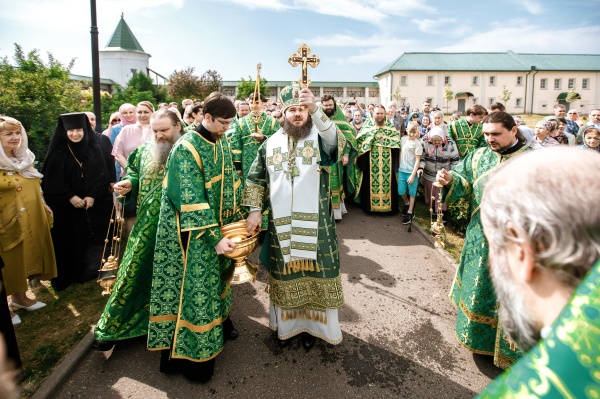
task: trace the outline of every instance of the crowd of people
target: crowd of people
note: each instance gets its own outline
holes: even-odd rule
[[[531,130],[520,117],[506,113],[502,104],[470,106],[464,119],[454,113],[446,123],[442,111],[425,101],[419,111],[408,104],[364,105],[354,100],[344,104],[328,94],[318,101],[310,90],[294,84],[283,89],[276,103],[254,92],[248,99],[234,101],[215,91],[202,101],[185,99],[180,113],[177,103],[154,105],[147,101],[122,105],[110,116],[108,129],[95,133],[95,116],[90,113],[60,114],[41,172],[36,170],[22,122],[1,116],[0,246],[4,294],[12,299],[1,309],[13,322],[3,328],[10,355],[20,366],[13,327],[22,321],[13,310],[36,311],[46,305],[25,295],[29,284],[48,279],[56,291],[96,278],[113,205],[123,199],[128,238],[111,296],[95,328],[93,348],[104,352],[123,340],[146,335],[148,348],[160,352],[160,372],[181,374],[193,381],[208,381],[213,375],[216,359],[226,342],[240,335],[229,316],[232,303],[232,262],[224,256],[236,249],[236,243],[222,233],[221,227],[245,219],[248,235],[258,234],[264,243],[259,258],[269,274],[269,324],[282,348],[297,335],[308,352],[318,338],[335,345],[343,341],[337,310],[344,305],[336,227],[352,201],[369,214],[402,215],[402,224],[412,223],[419,184],[423,185],[425,202],[447,217],[447,203],[462,200],[470,202],[470,222],[450,298],[457,308],[456,337],[463,346],[475,353],[493,356],[496,367],[508,368],[540,339],[542,327],[550,329],[564,306],[578,307],[568,298],[583,280],[595,288],[595,294],[578,288],[576,295],[597,297],[600,212],[592,209],[573,230],[585,226],[590,254],[568,248],[570,257],[551,249],[557,243],[552,229],[562,229],[561,224],[545,224],[531,216],[535,209],[512,207],[514,192],[531,190],[531,199],[516,202],[544,201],[543,194],[514,176],[525,173],[533,180],[556,175],[560,184],[579,184],[587,191],[594,179],[574,179],[570,167],[550,164],[561,156],[584,160],[590,168],[598,166],[600,146],[600,109],[593,109],[586,124],[575,111],[559,104]],[[567,291],[552,319],[521,321],[535,311],[523,309],[537,292],[533,287],[529,298],[512,288],[547,282],[555,276]],[[516,257],[526,272],[505,275]],[[518,156],[547,147],[561,147],[533,156]],[[485,394],[503,390],[510,390],[499,381]],[[549,177],[543,189],[553,192],[558,188]],[[565,201],[556,198],[550,205],[559,210]],[[542,223],[544,234],[531,226]],[[528,352],[519,364],[532,360]],[[517,242],[531,247],[514,249]],[[569,146],[591,151],[567,150]]]

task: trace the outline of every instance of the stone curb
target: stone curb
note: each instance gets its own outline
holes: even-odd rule
[[[413,223],[412,227],[416,229],[442,256],[454,269],[458,269],[458,264],[454,260],[444,249],[440,247],[435,245],[435,242],[431,235],[424,230],[418,223]]]
[[[83,338],[55,369],[49,377],[44,382],[41,386],[33,395],[30,399],[50,399],[62,385],[90,350],[94,339],[93,331],[89,331]]]

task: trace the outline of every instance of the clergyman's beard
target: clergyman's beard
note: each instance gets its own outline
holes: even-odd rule
[[[286,116],[284,120],[282,128],[283,128],[284,133],[293,138],[297,140],[301,139],[308,136],[312,128],[313,124],[312,120],[309,116],[304,124],[300,126],[296,126],[291,123]]]
[[[498,315],[502,328],[513,341],[518,345],[522,352],[526,352],[532,347],[541,339],[540,330],[536,328],[536,324],[532,312],[527,309],[527,305],[522,291],[514,282],[508,271],[506,250],[496,251],[493,261],[490,257],[490,270],[492,279],[499,304]]]
[[[335,111],[335,107],[330,109],[328,108],[323,108],[323,110],[326,116],[331,117],[334,115]]]
[[[376,117],[374,117],[375,123],[378,126],[384,126],[385,122],[385,117],[380,118]]]
[[[173,146],[181,136],[181,133],[175,131],[172,138],[170,141],[163,141],[159,142],[154,139],[152,143],[152,163],[160,168],[165,165],[170,152]]]

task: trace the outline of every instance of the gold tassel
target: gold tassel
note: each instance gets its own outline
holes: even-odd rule
[[[287,316],[287,313],[284,309],[281,313],[281,315],[282,321],[286,321],[288,320]]]
[[[321,313],[319,318],[319,322],[323,324],[324,322],[324,315],[325,314]]]
[[[326,313],[324,316],[324,324],[327,325],[328,323]]]
[[[284,264],[283,270],[282,274],[285,275],[287,275],[286,269],[287,265]]]
[[[309,269],[312,273],[313,272],[315,271],[314,264],[315,262],[312,260],[310,260],[309,263],[310,267],[309,265]]]
[[[321,271],[319,267],[318,262],[316,262],[316,272],[318,273],[322,272]]]
[[[265,287],[265,288],[264,292],[268,294],[269,292],[269,286],[268,283]]]

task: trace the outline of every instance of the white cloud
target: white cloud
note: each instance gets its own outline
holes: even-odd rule
[[[557,53],[557,48],[562,53],[577,53],[582,54],[595,53],[595,40],[600,34],[600,26],[585,27],[564,29],[546,29],[531,25],[518,25],[509,20],[506,25],[511,27],[498,28],[478,34],[473,34],[461,42],[454,45],[440,47],[431,51],[449,52],[478,51],[501,51],[512,50],[516,52],[531,53]]]
[[[353,0],[266,0],[258,2],[251,2],[247,0],[211,0],[215,2],[221,2],[234,4],[245,7],[249,9],[264,9],[279,12],[293,10],[312,12],[317,14],[341,17],[376,24],[388,20],[390,16],[405,16],[408,11],[423,10],[431,11],[435,9],[426,5],[424,0],[365,0],[361,1]]]
[[[534,0],[523,0],[519,2],[527,11],[528,12],[534,15],[538,15],[542,13],[543,11],[543,7],[541,4]]]

